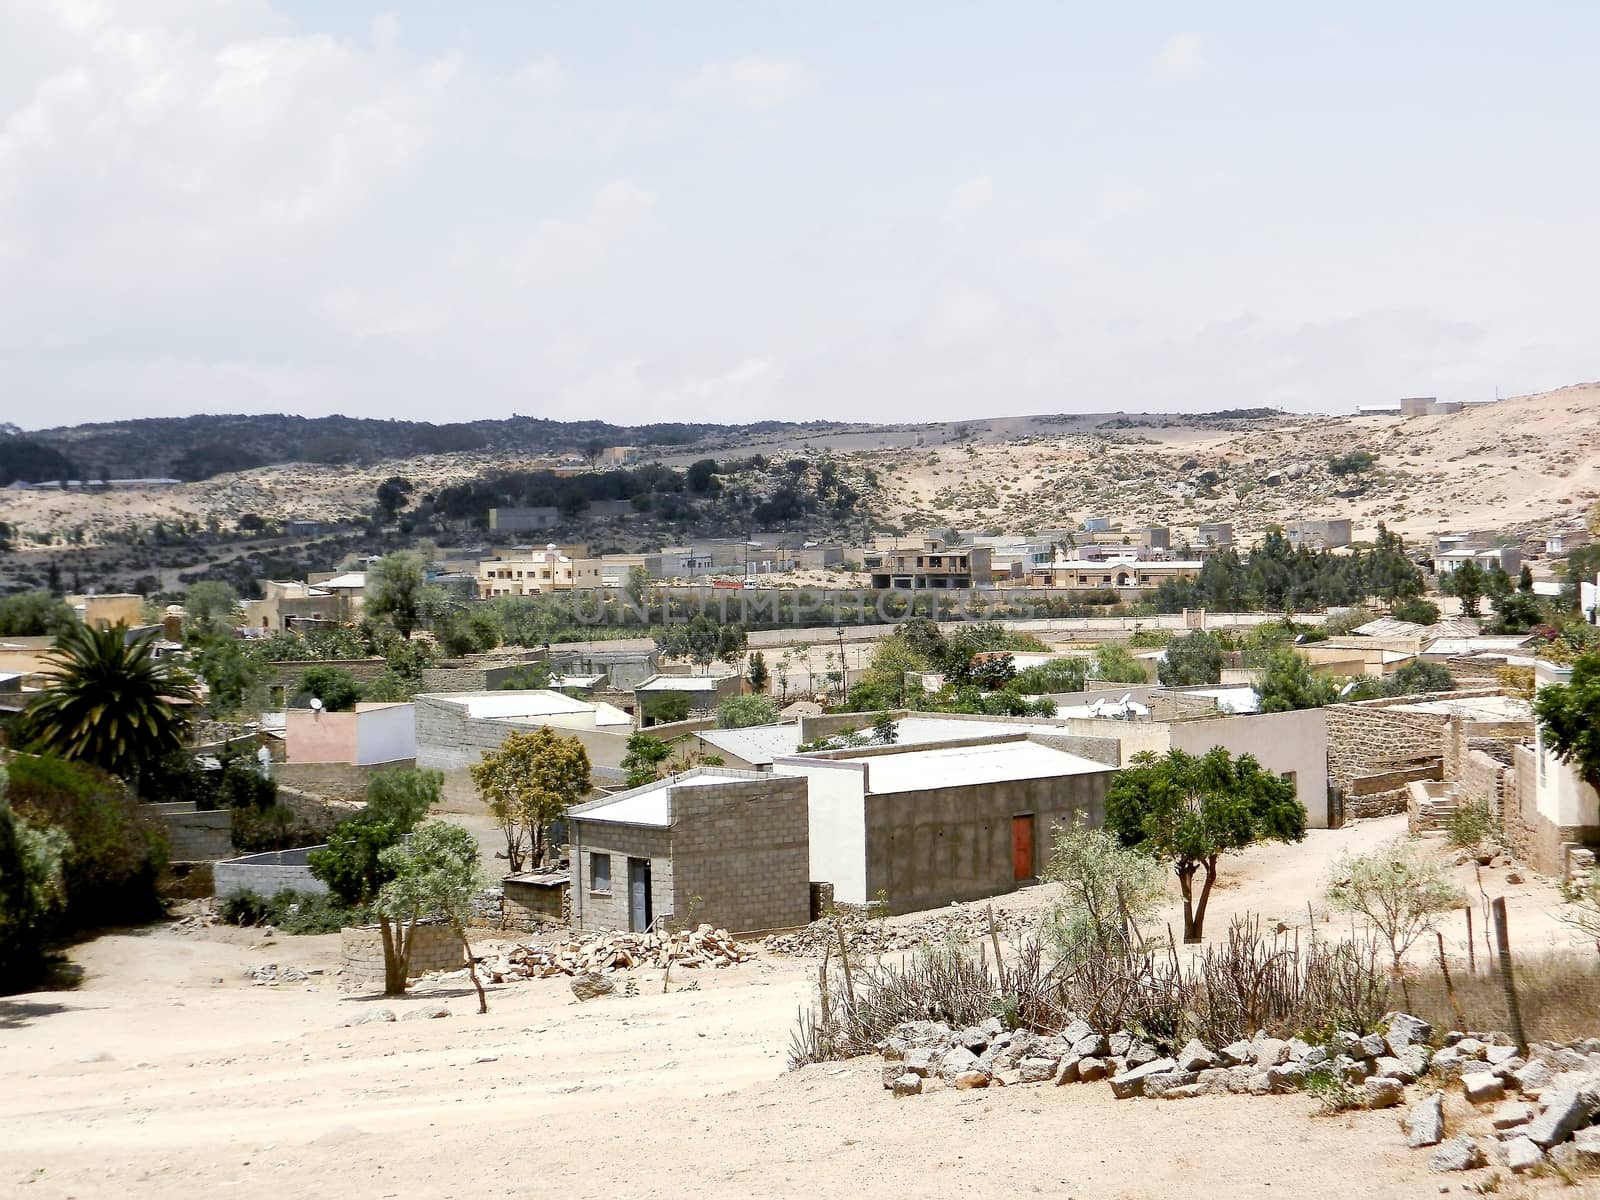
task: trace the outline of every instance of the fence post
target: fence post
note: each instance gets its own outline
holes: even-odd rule
[[[1473,912],[1469,904],[1465,909],[1467,933],[1467,945],[1469,974],[1476,975],[1473,921]]]
[[[1525,1056],[1528,1052],[1528,1045],[1514,983],[1505,900],[1503,896],[1494,899],[1492,903],[1492,915],[1494,923],[1499,976],[1510,1021],[1512,1034],[1519,1054]]]

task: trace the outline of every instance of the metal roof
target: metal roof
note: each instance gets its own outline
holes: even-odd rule
[[[1017,740],[970,746],[938,747],[901,753],[848,757],[836,761],[859,762],[866,765],[868,794],[887,794],[1042,778],[1055,778],[1115,771],[1113,767],[1021,738]]]

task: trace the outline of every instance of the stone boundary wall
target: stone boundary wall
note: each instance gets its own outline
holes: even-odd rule
[[[384,770],[414,767],[415,759],[403,759],[390,762],[361,766],[345,763],[299,763],[275,762],[272,767],[272,778],[281,785],[291,787],[302,793],[349,799],[363,798],[368,783],[374,774]]]
[[[198,811],[193,802],[166,802],[149,805],[163,823],[169,847],[169,862],[214,861],[231,858],[235,853],[231,838],[233,813],[229,809]]]
[[[384,981],[384,957],[381,929],[375,926],[347,927],[341,931],[341,950],[345,984],[362,986],[375,984],[381,987]],[[429,971],[451,971],[465,966],[465,954],[460,938],[447,923],[424,923],[417,926],[410,964],[410,977],[415,978]]]
[[[292,688],[306,669],[315,666],[328,666],[340,668],[347,671],[362,683],[371,682],[387,668],[387,661],[382,658],[362,658],[342,660],[282,660],[267,663],[268,686]]]
[[[506,665],[427,668],[422,671],[422,686],[417,690],[430,693],[475,692],[499,690],[517,671],[526,667],[530,663],[519,663]]]
[[[511,887],[515,895],[508,895],[504,886],[481,889],[474,897],[470,922],[473,927],[499,932],[535,933],[570,924],[570,885],[557,888]],[[538,898],[533,904],[524,899],[530,895]]]

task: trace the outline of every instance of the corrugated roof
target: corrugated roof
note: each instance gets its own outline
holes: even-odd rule
[[[1386,616],[1376,619],[1356,628],[1352,632],[1358,636],[1379,638],[1394,637],[1416,637],[1421,635],[1425,629],[1423,625]]]

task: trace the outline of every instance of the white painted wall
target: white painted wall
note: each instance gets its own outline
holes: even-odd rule
[[[1280,775],[1293,773],[1298,801],[1306,808],[1309,828],[1328,828],[1327,731],[1324,709],[1316,708],[1291,712],[1241,715],[1204,720],[1170,722],[1171,747],[1201,756],[1217,745],[1227,749],[1231,755],[1252,754],[1265,769]]]
[[[773,764],[773,774],[797,776],[807,779],[811,881],[833,883],[835,900],[841,903],[866,904],[866,883],[865,807],[866,775],[864,762],[809,761],[779,758]]]
[[[1600,825],[1600,795],[1581,780],[1574,769],[1560,760],[1546,745],[1542,726],[1535,722],[1538,769],[1536,792],[1536,806],[1540,815],[1557,826]],[[1540,660],[1535,667],[1536,687],[1541,689],[1552,684],[1566,684],[1571,679],[1571,669]]]
[[[356,765],[372,765],[416,758],[417,751],[414,705],[407,703],[357,710]]]

